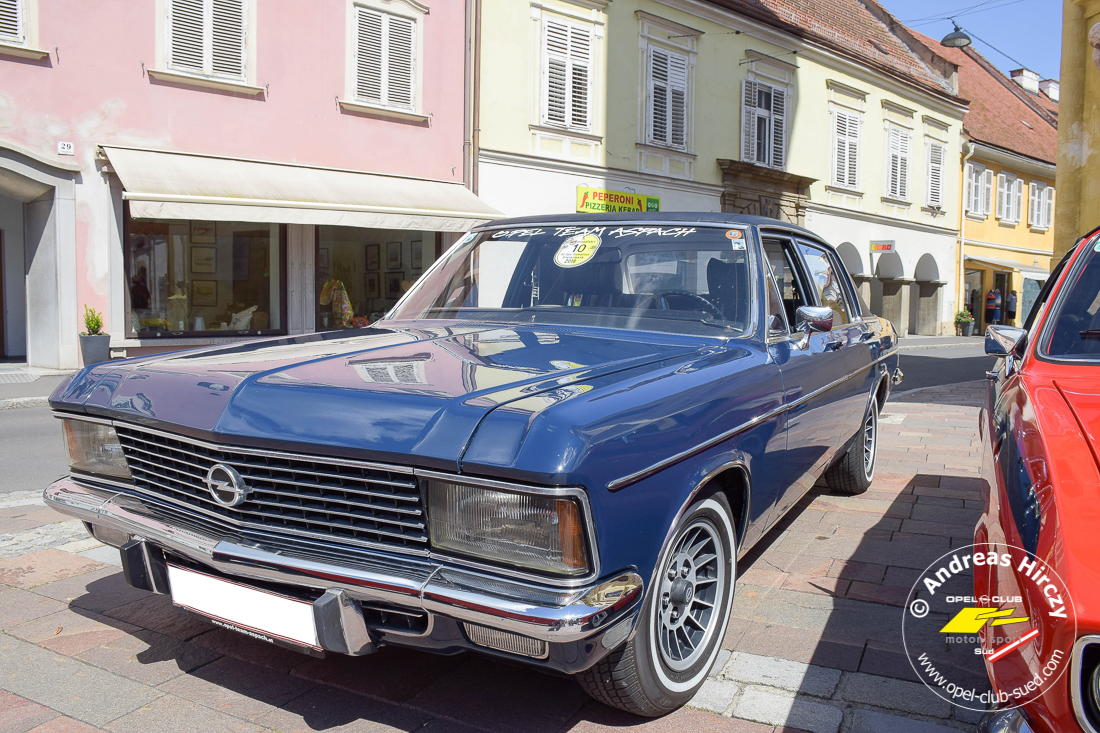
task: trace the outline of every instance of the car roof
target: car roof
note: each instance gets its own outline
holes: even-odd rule
[[[800,226],[772,218],[752,215],[716,212],[629,212],[625,213],[589,214],[570,213],[566,214],[554,214],[498,219],[475,228],[475,230],[504,228],[518,226],[547,225],[586,225],[595,226],[632,224],[643,225],[657,225],[691,223],[737,224],[761,227],[776,227],[820,240],[819,236]]]

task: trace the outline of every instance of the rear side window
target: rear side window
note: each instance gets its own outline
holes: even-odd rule
[[[1045,350],[1049,357],[1088,360],[1092,361],[1100,359],[1100,249],[1100,244],[1088,245],[1082,255],[1085,259],[1083,264],[1065,285],[1066,292],[1053,319],[1053,328]]]
[[[834,325],[838,326],[852,322],[851,309],[847,302],[842,279],[843,275],[833,258],[823,249],[800,242],[799,247],[807,266],[812,283],[817,290],[821,305],[832,309],[834,313]]]

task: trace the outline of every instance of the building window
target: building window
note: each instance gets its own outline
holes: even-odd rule
[[[416,107],[417,22],[413,19],[361,6],[355,6],[356,39],[354,64],[355,74],[354,94],[357,101],[393,108],[412,110]]]
[[[125,259],[130,336],[177,336],[200,332],[216,332],[220,335],[281,333],[284,325],[283,301],[285,257],[281,224],[172,220],[133,220],[127,214]]]
[[[859,113],[846,112],[839,109],[833,109],[834,141],[833,147],[834,159],[832,184],[836,186],[853,189],[858,189],[859,151],[861,117]]]
[[[1031,228],[1045,230],[1050,228],[1053,224],[1053,210],[1054,188],[1045,183],[1033,180],[1029,185],[1029,224]]]
[[[967,188],[966,199],[966,212],[976,217],[986,217],[991,213],[992,201],[993,172],[981,164],[967,163],[966,184]]]
[[[997,204],[996,217],[1005,223],[1014,225],[1019,223],[1022,218],[1023,181],[1014,174],[1008,173],[1000,173],[997,178]]]
[[[169,69],[194,74],[240,80],[245,79],[247,14],[244,0],[168,0],[167,48],[167,64]]]
[[[650,45],[648,56],[648,133],[647,140],[650,144],[683,149],[687,148],[688,108],[688,56]]]
[[[315,329],[321,331],[361,327],[383,316],[436,259],[436,232],[425,231],[368,229],[324,225],[317,228],[316,274],[315,291],[317,295]],[[379,377],[372,381],[385,381]]]
[[[26,42],[25,19],[25,11],[23,0],[0,0],[0,43],[22,45]]]
[[[747,162],[772,168],[783,169],[785,165],[786,131],[786,89],[754,80],[745,79],[743,85],[742,157]]]
[[[929,141],[927,145],[927,203],[930,208],[943,208],[943,180],[946,149],[941,143]]]
[[[543,101],[542,120],[544,124],[582,130],[588,129],[590,122],[589,114],[591,87],[592,35],[591,29],[554,19],[546,18],[543,27]]]
[[[908,185],[910,152],[910,131],[894,125],[887,125],[888,142],[887,149],[888,153],[887,162],[887,197],[900,201],[907,201],[909,197]]]

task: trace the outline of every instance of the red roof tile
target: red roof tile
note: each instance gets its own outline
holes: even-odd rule
[[[964,133],[973,140],[1052,164],[1056,163],[1057,135],[1056,122],[1057,104],[1042,94],[1032,95],[1022,89],[971,47],[964,49],[948,48],[934,40],[911,30],[910,32],[933,51],[959,67],[959,94],[971,101],[963,122]]]
[[[948,81],[931,69],[878,18],[893,19],[879,6],[875,5],[878,17],[861,0],[709,0],[714,4],[831,48],[870,66],[946,96],[955,96]]]

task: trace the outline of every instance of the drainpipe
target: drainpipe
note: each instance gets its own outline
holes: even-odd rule
[[[471,189],[476,195],[479,190],[479,155],[480,145],[479,141],[480,127],[480,84],[481,50],[482,0],[475,0],[474,23],[473,74],[472,80],[473,84],[471,146]]]
[[[960,215],[961,219],[958,262],[959,268],[959,285],[956,312],[962,310],[965,299],[965,231],[967,218],[966,213],[966,193],[969,182],[966,176],[966,166],[975,151],[975,146],[967,140],[964,144],[967,152],[962,161],[962,168],[964,176],[964,181],[961,187],[960,204]]]
[[[473,0],[466,0],[464,7],[464,24],[465,28],[464,59],[463,135],[463,167],[462,180],[464,185],[469,188],[471,184],[471,176],[470,153],[472,148],[471,131],[472,126],[471,121],[472,76],[473,72],[472,61],[472,53],[473,35],[472,31],[473,17]]]

